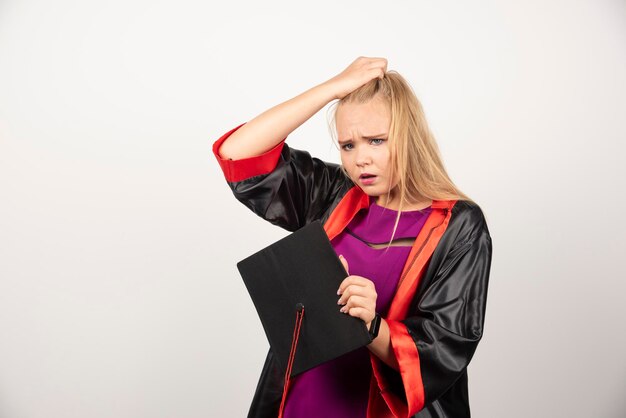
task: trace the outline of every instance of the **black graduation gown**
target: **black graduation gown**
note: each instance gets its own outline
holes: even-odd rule
[[[400,284],[386,319],[390,329],[391,344],[400,366],[400,371],[394,370],[371,354],[371,362],[373,370],[369,396],[368,417],[470,418],[467,367],[483,334],[492,247],[489,231],[481,209],[476,204],[466,201],[433,201],[433,210],[416,241],[404,267]],[[283,141],[271,150],[260,156],[234,161],[221,158],[218,152],[220,146],[240,125],[222,136],[213,144],[213,151],[236,198],[262,218],[289,231],[294,231],[316,220],[321,221],[330,239],[340,233],[358,211],[369,204],[369,197],[343,173],[339,166],[311,157],[309,153],[291,148]],[[249,417],[276,417],[282,396],[284,373],[270,350],[267,356],[249,412]]]

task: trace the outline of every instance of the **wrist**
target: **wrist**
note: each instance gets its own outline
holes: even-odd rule
[[[382,320],[382,318],[379,313],[376,313],[375,316],[369,324],[366,324],[369,334],[372,340],[374,340],[378,335],[380,327]]]
[[[336,83],[333,82],[333,79],[330,79],[322,83],[317,86],[328,98],[328,102],[335,100],[341,99],[342,95],[338,88],[336,87]]]

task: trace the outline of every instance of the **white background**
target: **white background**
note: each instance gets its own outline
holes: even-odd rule
[[[88,417],[145,418],[240,417],[246,415],[268,346],[259,320],[234,263],[287,234],[252,214],[232,197],[210,149],[212,142],[229,129],[337,74],[359,55],[383,57],[409,80],[422,102],[453,181],[484,208],[494,245],[485,335],[470,366],[470,395],[473,417],[626,417],[626,314],[624,197],[626,121],[626,1],[367,1],[265,2],[4,0],[0,4],[0,418]],[[326,125],[326,111],[321,111],[288,138],[288,143],[329,161],[339,161]]]

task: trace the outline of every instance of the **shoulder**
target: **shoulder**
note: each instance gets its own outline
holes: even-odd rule
[[[479,205],[470,201],[458,200],[451,210],[451,216],[447,227],[444,236],[447,240],[457,244],[470,242],[482,237],[490,239],[489,231],[484,213]]]
[[[451,210],[451,221],[460,222],[458,221],[477,224],[486,224],[484,213],[479,205],[471,201],[459,200],[454,205]]]

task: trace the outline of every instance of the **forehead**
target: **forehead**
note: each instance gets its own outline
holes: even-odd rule
[[[353,139],[352,136],[366,136],[384,133],[387,133],[390,125],[390,112],[386,103],[381,100],[374,99],[364,103],[343,103],[338,106],[336,114],[336,123],[338,136],[340,140]]]

